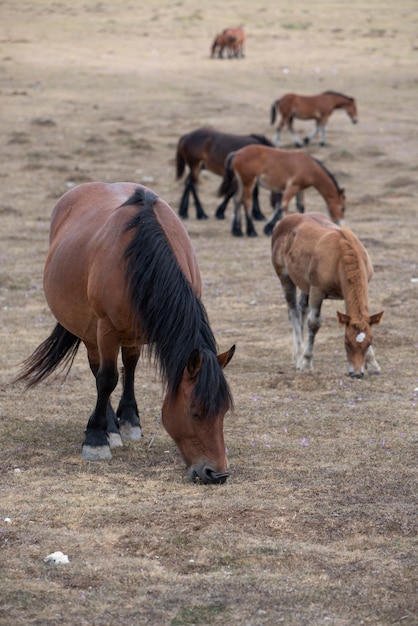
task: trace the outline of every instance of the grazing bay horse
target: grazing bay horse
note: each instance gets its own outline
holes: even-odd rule
[[[246,218],[246,232],[249,237],[257,236],[249,211],[249,203],[253,189],[256,183],[276,193],[277,202],[273,213],[264,228],[265,235],[270,235],[276,222],[281,218],[283,212],[287,214],[289,201],[296,195],[297,208],[299,212],[304,213],[303,190],[311,186],[315,187],[324,199],[331,217],[337,224],[344,218],[345,200],[344,190],[340,189],[335,178],[325,167],[322,163],[305,152],[294,150],[286,150],[258,145],[251,145],[243,148],[229,155],[226,162],[223,180],[219,189],[219,195],[225,195],[235,188],[234,205],[234,216],[232,226],[232,235],[237,236],[242,236],[241,222],[241,208],[243,204]]]
[[[350,229],[339,227],[322,214],[312,213],[306,215],[294,214],[284,217],[274,229],[272,239],[272,262],[283,289],[293,330],[294,354],[297,370],[312,369],[314,341],[321,324],[321,307],[324,299],[344,299],[346,313],[337,312],[338,321],[345,326],[345,344],[349,376],[353,378],[363,378],[365,367],[370,374],[380,374],[380,367],[376,360],[372,345],[372,326],[380,323],[383,312],[369,316],[368,303],[368,285],[373,273],[373,266],[366,249]],[[308,334],[307,343],[303,347],[303,331],[306,320]],[[296,293],[298,287],[302,292],[298,303]]]
[[[324,146],[326,142],[326,134],[325,127],[332,112],[337,109],[341,109],[345,111],[353,123],[357,123],[358,119],[356,104],[355,99],[337,92],[331,91],[327,91],[318,95],[312,96],[305,96],[292,93],[286,94],[274,102],[271,108],[271,124],[274,124],[276,119],[276,113],[280,113],[281,117],[274,139],[274,143],[277,147],[280,143],[280,134],[284,127],[287,125],[296,146],[306,145],[321,131],[321,136],[320,145]],[[305,137],[303,141],[295,132],[293,128],[293,123],[294,119],[307,120],[314,119],[316,124],[314,131]]]
[[[272,143],[265,137],[261,135],[239,135],[224,133],[208,128],[200,128],[184,135],[179,139],[176,154],[176,176],[177,180],[183,176],[187,164],[189,172],[185,180],[184,189],[179,208],[179,215],[184,219],[188,218],[189,198],[191,193],[195,203],[197,219],[208,219],[197,192],[197,187],[200,171],[204,168],[219,176],[223,176],[226,158],[230,152],[251,144],[259,144],[273,147]],[[258,189],[255,185],[253,195],[253,217],[257,220],[264,220],[265,218],[260,209],[258,198]],[[217,219],[224,219],[224,214],[229,201],[234,194],[235,189],[231,189],[217,209],[215,214]],[[272,199],[273,205],[276,199]]]
[[[218,50],[218,57],[223,59],[223,53],[226,48],[228,58],[241,58],[245,56],[244,50],[246,37],[244,29],[241,27],[236,28],[226,28],[218,35],[215,38],[211,48],[211,57],[213,58]]]
[[[123,443],[121,437],[137,439],[142,435],[134,389],[135,370],[143,345],[158,365],[167,390],[162,409],[162,422],[182,453],[192,480],[198,478],[204,483],[223,483],[229,476],[223,434],[223,417],[232,404],[232,398],[223,370],[232,357],[235,347],[217,357],[215,340],[201,299],[201,279],[191,242],[181,222],[169,205],[144,186],[133,183],[85,183],[64,194],[54,208],[51,219],[50,244],[44,271],[44,291],[49,306],[58,323],[50,335],[25,362],[18,378],[31,386],[43,380],[61,365],[70,367],[81,342],[86,346],[90,368],[96,380],[97,401],[86,428],[81,456],[89,461],[111,459],[110,448]],[[109,402],[118,380],[117,362],[120,350],[123,364],[123,390],[116,414]]]

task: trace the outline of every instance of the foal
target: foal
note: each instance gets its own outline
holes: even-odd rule
[[[278,146],[280,142],[280,134],[284,127],[287,125],[296,146],[306,145],[321,131],[321,136],[320,145],[324,147],[326,140],[326,134],[325,127],[332,112],[337,109],[341,109],[345,111],[353,123],[357,123],[357,111],[355,99],[337,92],[331,91],[327,91],[314,96],[305,96],[292,93],[286,94],[274,102],[271,108],[271,125],[276,121],[276,113],[281,113],[281,120],[277,128],[274,140],[275,145]],[[294,119],[307,120],[314,119],[316,123],[314,131],[305,137],[303,141],[294,131],[293,126]]]
[[[267,188],[276,194],[276,202],[273,214],[264,227],[264,231],[267,236],[271,233],[275,224],[288,209],[288,205],[291,199],[296,196],[298,212],[304,213],[303,190],[313,185],[326,201],[331,218],[338,224],[343,218],[345,209],[345,199],[344,190],[340,189],[335,178],[325,167],[322,163],[303,151],[280,150],[276,148],[259,145],[249,145],[229,155],[226,161],[224,177],[218,192],[220,196],[228,195],[237,186],[234,198],[234,218],[231,232],[235,236],[242,236],[240,210],[242,204],[245,210],[247,235],[252,237],[257,235],[249,211],[252,192],[256,184]]]
[[[372,325],[380,323],[384,311],[370,316],[368,309],[368,283],[373,273],[373,267],[368,253],[357,237],[347,228],[340,228],[320,213],[310,213],[306,215],[292,214],[282,219],[274,229],[272,239],[272,262],[283,288],[293,329],[294,354],[297,370],[312,369],[314,341],[321,324],[321,307],[324,299],[344,299],[346,313],[337,312],[338,321],[345,326],[345,345],[348,362],[348,375],[353,378],[363,378],[365,368],[372,374],[380,374],[380,366],[376,360],[372,346]],[[306,319],[308,332],[307,344],[303,347],[303,330]],[[296,295],[297,287],[302,292],[298,303]]]

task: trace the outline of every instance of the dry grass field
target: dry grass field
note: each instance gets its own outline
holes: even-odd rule
[[[417,330],[418,256],[418,128],[417,123],[418,12],[414,0],[327,0],[316,2],[160,0],[146,3],[102,0],[0,0],[0,181],[0,625],[224,626],[418,624],[417,471],[418,334]],[[211,220],[199,223],[192,214],[185,223],[197,253],[204,286],[203,298],[221,352],[235,342],[238,351],[226,372],[235,398],[235,410],[224,422],[232,477],[222,487],[191,484],[174,443],[157,423],[163,395],[161,382],[145,360],[138,369],[137,388],[144,438],[115,451],[111,461],[97,464],[81,461],[82,434],[95,401],[95,387],[82,349],[66,381],[50,380],[29,391],[10,383],[20,364],[50,332],[55,324],[43,297],[42,274],[48,243],[49,216],[58,197],[73,185],[87,181],[135,181],[150,186],[177,211],[184,182],[175,180],[174,155],[179,136],[204,124],[226,132],[260,132],[271,138],[270,103],[288,90],[311,94],[330,88],[356,97],[360,122],[354,127],[342,112],[330,117],[327,146],[309,145],[309,152],[323,160],[347,192],[347,223],[367,246],[376,270],[370,285],[370,312],[386,311],[375,333],[375,352],[382,368],[380,377],[348,378],[342,330],[335,315],[344,305],[334,301],[323,304],[323,325],[317,337],[314,372],[297,373],[292,363],[292,338],[285,302],[270,261],[270,243],[258,222],[259,238],[231,238],[229,222],[213,219],[220,179],[207,172],[201,176],[200,194]],[[213,36],[226,26],[241,24],[247,32],[246,58],[237,60],[209,59]],[[323,200],[313,189],[306,194],[306,209],[326,212]],[[43,558],[59,549],[70,557],[67,565],[47,565]],[[300,134],[313,128],[310,122],[296,122]],[[260,194],[264,211],[269,212],[268,193]],[[284,147],[292,147],[289,134],[283,135]]]

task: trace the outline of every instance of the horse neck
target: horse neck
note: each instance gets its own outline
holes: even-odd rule
[[[342,237],[341,252],[341,257],[339,267],[339,277],[342,294],[345,302],[346,312],[354,322],[362,322],[369,317],[368,304],[368,280],[367,269],[363,259],[360,255],[351,237],[343,233]]]
[[[336,184],[329,173],[327,171],[317,160],[315,163],[315,172],[314,185],[319,193],[320,193],[329,207],[329,204],[335,201],[339,200],[339,190]]]

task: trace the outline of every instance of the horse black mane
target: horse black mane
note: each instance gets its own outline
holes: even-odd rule
[[[274,144],[268,139],[263,135],[253,133],[249,136],[255,139],[262,145],[268,146],[270,147],[274,147]]]
[[[130,198],[123,205],[140,205],[136,214],[126,225],[126,230],[134,230],[133,237],[125,251],[125,257],[128,261],[126,273],[136,320],[147,341],[150,358],[154,356],[165,384],[172,395],[176,393],[190,355],[195,348],[199,349],[202,360],[202,366],[196,378],[193,394],[193,398],[197,406],[202,406],[208,418],[216,416],[224,406],[232,406],[232,397],[222,370],[217,359],[217,346],[204,306],[186,278],[155,214],[153,206],[158,197],[153,191],[138,187]]]
[[[339,96],[344,98],[350,101],[353,101],[354,99],[354,98],[341,93],[342,92],[339,92],[331,90],[326,90],[328,91],[323,92],[323,94]]]
[[[318,164],[327,174],[330,178],[335,186],[338,192],[341,193],[343,190],[340,188],[338,183],[335,177],[327,168],[322,161],[319,160],[314,157],[312,157]]]

